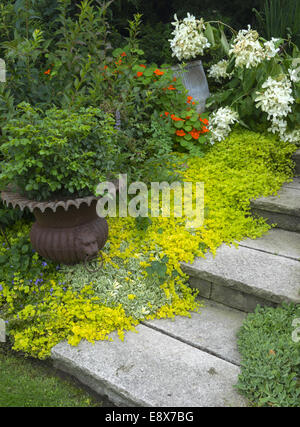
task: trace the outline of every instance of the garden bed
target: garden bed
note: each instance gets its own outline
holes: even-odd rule
[[[12,247],[7,247],[7,243],[2,236],[1,258],[3,271],[1,286],[1,301],[6,313],[5,317],[9,322],[9,330],[14,342],[14,348],[42,358],[48,356],[53,345],[65,339],[75,346],[81,339],[94,340],[107,339],[110,332],[117,330],[122,339],[126,330],[132,330],[141,320],[179,315],[189,315],[190,310],[197,310],[199,306],[195,294],[186,284],[186,277],[180,269],[180,262],[192,262],[196,256],[204,256],[207,250],[214,252],[223,242],[231,244],[246,237],[255,238],[260,236],[270,228],[263,219],[254,219],[250,214],[250,199],[262,195],[266,196],[275,193],[292,175],[292,163],[289,159],[294,148],[291,144],[282,142],[275,137],[237,129],[228,139],[213,148],[205,158],[191,158],[183,165],[181,156],[177,157],[177,170],[184,180],[205,183],[206,214],[203,226],[196,230],[186,228],[184,218],[146,218],[142,223],[131,217],[109,219],[110,237],[103,251],[104,267],[97,272],[88,272],[83,265],[60,266],[43,259],[31,251],[27,236],[31,224],[21,221],[5,232]]]
[[[166,216],[159,198],[158,215],[153,214],[150,205],[143,211],[141,201],[135,204],[135,215],[123,214],[107,215],[109,234],[105,247],[92,237],[81,246],[98,244],[96,268],[91,269],[84,263],[65,265],[43,258],[34,250],[29,237],[34,217],[29,213],[10,209],[2,204],[0,212],[0,317],[15,349],[36,358],[46,359],[55,345],[65,340],[74,347],[84,340],[91,342],[111,339],[111,333],[116,331],[121,341],[143,321],[189,315],[202,310],[196,292],[189,287],[180,263],[192,263],[196,257],[204,257],[208,251],[214,255],[222,244],[235,245],[238,240],[260,237],[271,228],[265,220],[251,216],[250,199],[276,194],[283,184],[292,180],[294,164],[291,158],[300,142],[300,52],[293,37],[262,38],[252,27],[237,31],[227,24],[215,20],[207,21],[189,14],[183,19],[174,18],[170,53],[182,64],[210,55],[210,66],[203,75],[203,84],[207,88],[206,75],[213,92],[207,100],[205,113],[199,114],[198,106],[205,104],[206,99],[195,99],[188,93],[179,74],[175,75],[171,64],[147,63],[139,44],[142,16],[137,13],[129,23],[128,38],[123,38],[108,26],[109,2],[96,9],[90,0],[80,3],[76,14],[70,0],[57,3],[51,13],[58,19],[48,20],[34,2],[28,1],[24,7],[7,1],[1,12],[1,27],[6,38],[0,44],[1,55],[5,60],[6,71],[2,72],[0,98],[1,140],[0,187],[2,191],[11,189],[30,201],[30,206],[45,205],[54,201],[104,197],[98,186],[125,174],[129,184],[141,183],[150,195],[153,183],[192,184],[192,200],[197,196],[196,186],[201,183],[204,190],[199,224],[192,226],[187,210],[182,217],[173,210]],[[180,208],[187,208],[189,201],[185,199]],[[36,16],[40,17],[41,28],[37,28]],[[82,250],[81,261],[87,254]],[[135,197],[129,197],[129,206]]]

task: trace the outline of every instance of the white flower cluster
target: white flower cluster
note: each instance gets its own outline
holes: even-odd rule
[[[268,130],[269,132],[276,133],[279,135],[280,139],[286,142],[294,143],[299,144],[300,142],[300,128],[297,128],[291,131],[287,130],[287,123],[286,121],[282,119],[275,118],[272,120],[272,124],[271,126]]]
[[[288,70],[290,77],[291,81],[295,82],[296,83],[300,82],[300,67],[294,69],[290,69]]]
[[[229,61],[224,59],[215,64],[212,65],[208,73],[209,77],[216,79],[218,81],[219,81],[228,77],[231,77],[232,73],[227,73],[226,69],[227,69],[229,62]]]
[[[237,113],[228,107],[220,107],[217,111],[213,112],[210,118],[209,123],[210,137],[210,141],[212,144],[216,141],[221,141],[227,137],[231,130],[231,125],[238,121],[239,118]]]
[[[262,86],[263,91],[257,93],[258,95],[255,100],[257,107],[268,114],[268,119],[271,120],[271,126],[268,130],[273,133],[277,133],[282,140],[294,143],[300,141],[300,129],[296,129],[292,131],[287,131],[287,124],[286,117],[292,110],[291,106],[295,101],[292,95],[292,83],[286,75],[283,75],[276,79],[269,77]]]
[[[272,38],[271,40],[264,43],[265,56],[267,60],[269,60],[276,56],[277,54],[280,50],[280,48],[276,48],[276,43],[280,41],[280,39],[276,38]]]
[[[280,39],[271,38],[273,40],[265,42],[263,46],[259,40],[259,35],[257,31],[251,29],[251,26],[249,25],[247,30],[240,30],[238,34],[234,40],[230,50],[229,49],[229,54],[235,55],[237,67],[243,67],[250,68],[255,67],[259,64],[265,59],[269,60],[277,54],[279,50],[276,46],[276,42]]]
[[[198,20],[192,15],[188,13],[186,19],[185,17],[182,21],[178,21],[176,13],[174,16],[175,21],[171,24],[176,27],[172,34],[174,37],[173,39],[169,40],[172,51],[172,56],[176,56],[180,61],[185,59],[188,60],[195,57],[199,55],[203,55],[205,49],[210,47],[210,44],[204,34],[205,27],[203,19]]]
[[[284,74],[276,80],[269,76],[262,86],[262,91],[257,93],[258,96],[255,98],[256,106],[262,108],[260,109],[268,114],[268,119],[275,119],[279,118],[286,117],[292,110],[291,106],[295,101],[292,95],[292,85],[290,80]]]

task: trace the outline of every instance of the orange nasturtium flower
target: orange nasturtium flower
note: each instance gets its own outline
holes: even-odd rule
[[[121,56],[123,57],[127,56],[125,52],[122,52]]]
[[[205,125],[207,125],[209,123],[208,119],[204,119],[200,118],[198,119]]]
[[[190,104],[192,99],[194,98],[192,96],[188,96],[187,99],[187,103],[189,103]]]
[[[173,121],[185,121],[182,119],[177,117],[173,114],[172,113],[171,117]]]
[[[171,85],[166,89],[171,90],[176,90],[176,88],[172,85]]]
[[[138,66],[145,68],[147,67],[143,64],[141,64]]]
[[[50,75],[51,71],[51,69],[49,69],[43,73],[46,75]]]
[[[143,72],[138,71],[137,73],[137,77],[141,77],[143,74]]]
[[[158,69],[157,69],[153,72],[158,76],[165,74],[164,73],[164,72]]]
[[[189,133],[192,137],[194,139],[198,139],[200,135],[200,131],[199,131],[195,129],[194,129],[190,132]]]
[[[185,136],[186,134],[182,129],[180,130],[176,130],[176,135],[179,136]]]

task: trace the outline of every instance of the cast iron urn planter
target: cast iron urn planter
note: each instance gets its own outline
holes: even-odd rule
[[[87,197],[49,202],[37,202],[26,198],[14,192],[5,191],[1,193],[1,197],[7,206],[18,207],[23,211],[26,207],[34,214],[36,221],[33,225],[30,234],[31,243],[34,249],[43,257],[58,263],[70,265],[91,260],[96,257],[107,241],[108,235],[108,225],[106,220],[98,216],[96,212],[96,205],[99,197],[91,196]]]

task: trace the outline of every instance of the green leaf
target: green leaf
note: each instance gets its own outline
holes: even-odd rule
[[[247,93],[251,89],[256,81],[256,70],[245,70],[244,75],[244,79],[243,77],[242,82],[243,90]]]
[[[116,48],[112,53],[112,54],[114,58],[118,58],[121,54],[123,51],[121,48]]]
[[[181,129],[184,125],[184,121],[176,121],[175,123],[174,121],[174,125],[177,129]]]
[[[150,77],[148,76],[152,76],[154,72],[153,68],[148,68],[144,69],[143,67],[144,73],[144,75]]]
[[[206,36],[208,40],[211,45],[211,47],[214,47],[215,45],[215,40],[212,26],[208,23],[209,24],[206,24],[205,36]]]
[[[226,55],[228,55],[230,49],[229,44],[227,40],[226,36],[223,30],[223,29],[220,30],[221,34],[221,45]]]

